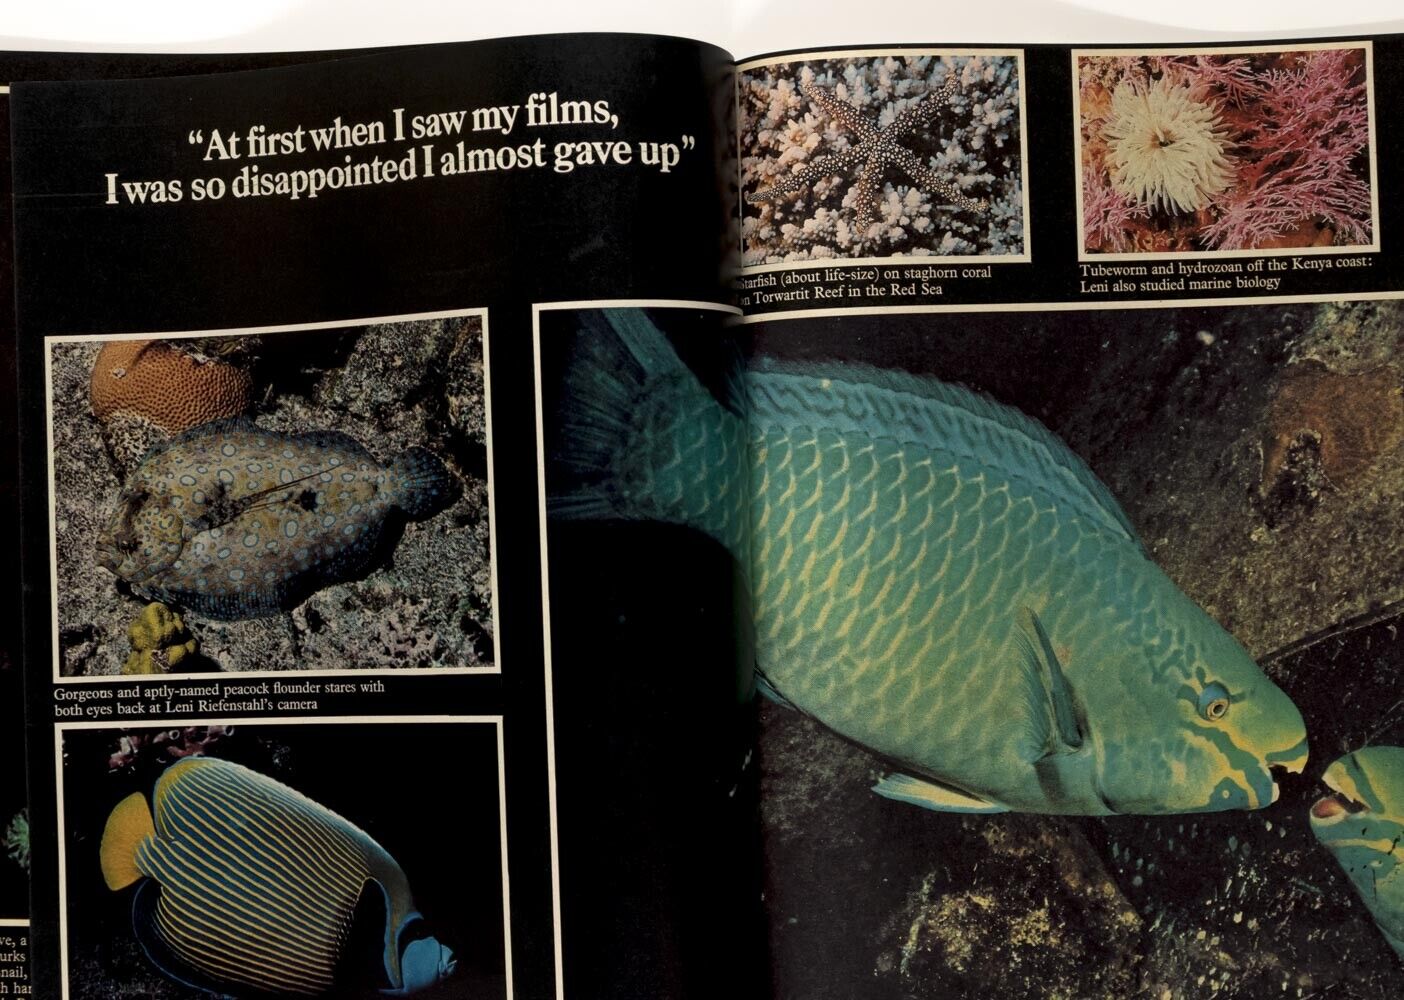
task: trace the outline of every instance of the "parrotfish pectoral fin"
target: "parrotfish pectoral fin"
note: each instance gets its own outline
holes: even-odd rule
[[[754,674],[757,691],[764,697],[783,708],[795,710],[795,705],[777,691],[765,676],[758,671]]]
[[[1044,756],[1075,751],[1082,746],[1084,739],[1078,720],[1072,693],[1051,642],[1036,613],[1031,609],[1024,607],[1019,610],[1016,638],[1020,653],[1020,658],[1032,691],[1039,692],[1036,705],[1032,705],[1032,722],[1036,729]]]
[[[171,979],[193,989],[214,995],[222,1000],[236,1000],[233,996],[198,970],[192,967],[172,951],[163,938],[156,917],[156,912],[162,890],[157,882],[149,879],[139,887],[133,901],[133,921],[134,935],[152,963]]]
[[[114,891],[126,888],[144,877],[136,863],[137,850],[143,840],[154,834],[153,818],[145,794],[138,792],[126,797],[114,808],[106,823],[100,846],[100,865],[107,886]]]
[[[899,773],[884,776],[872,790],[883,797],[936,811],[978,814],[986,814],[1007,812],[1009,808],[960,791]]]

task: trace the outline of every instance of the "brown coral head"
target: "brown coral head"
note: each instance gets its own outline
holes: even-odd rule
[[[219,360],[195,357],[162,340],[126,340],[105,342],[95,362],[90,383],[91,408],[96,418],[105,423],[120,414],[145,420],[171,435],[213,420],[238,416],[246,412],[253,400],[253,378],[241,367]]]
[[[1366,372],[1347,374],[1333,372],[1318,361],[1297,362],[1285,370],[1269,409],[1263,444],[1262,491],[1266,494],[1290,468],[1293,449],[1312,444],[1317,452],[1322,471],[1332,485],[1342,488],[1371,468],[1378,458],[1404,441],[1404,383],[1398,370],[1388,365]]]

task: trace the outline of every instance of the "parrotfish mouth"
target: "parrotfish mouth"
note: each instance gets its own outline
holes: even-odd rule
[[[1330,790],[1330,794],[1322,797],[1313,804],[1310,813],[1312,824],[1327,824],[1340,822],[1347,817],[1371,812],[1369,805],[1363,801],[1357,788],[1345,769],[1339,761],[1327,768],[1321,780]]]
[[[1342,793],[1336,792],[1318,799],[1311,808],[1311,816],[1316,820],[1326,822],[1336,822],[1346,816],[1369,811],[1368,806]]]
[[[1264,759],[1264,767],[1271,782],[1270,803],[1275,803],[1279,800],[1281,793],[1280,779],[1287,774],[1300,774],[1304,772],[1309,759],[1309,749],[1305,740],[1303,740],[1288,750],[1270,753]]]
[[[1262,758],[1262,775],[1265,779],[1265,787],[1261,790],[1269,793],[1265,796],[1259,792],[1250,808],[1261,809],[1282,798],[1282,786],[1278,783],[1289,774],[1301,774],[1307,767],[1307,745],[1305,739],[1288,750],[1279,750]],[[1256,792],[1258,782],[1254,782]]]

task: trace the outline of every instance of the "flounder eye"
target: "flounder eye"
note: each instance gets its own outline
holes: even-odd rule
[[[1199,696],[1198,701],[1198,710],[1201,716],[1208,721],[1215,722],[1222,720],[1228,712],[1231,702],[1229,694],[1226,688],[1217,682],[1212,682],[1206,686]]]

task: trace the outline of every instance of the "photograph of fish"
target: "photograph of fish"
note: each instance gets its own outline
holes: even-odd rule
[[[602,310],[580,318],[608,346],[577,353],[560,412],[560,475],[547,507],[561,524],[585,517],[662,522],[688,527],[730,549],[750,590],[760,708],[759,779],[774,995],[887,999],[967,997],[1158,998],[1403,995],[1387,894],[1396,827],[1387,746],[1404,740],[1404,325],[1399,302],[1158,310],[892,316],[769,322],[748,327],[735,377],[698,379],[686,360],[691,352],[642,311]],[[627,439],[611,463],[590,462],[610,436]]]
[[[1003,256],[1022,259],[1026,253],[1027,193],[1023,177],[1024,125],[1020,52],[941,53],[892,50],[881,52],[839,53],[792,61],[743,64],[739,72],[743,264],[747,266],[853,258]]]
[[[1258,49],[1209,49],[1175,53],[1159,50],[1074,52],[1083,254],[1133,254],[1377,249],[1378,211],[1373,144],[1371,50],[1368,42]]]
[[[199,997],[505,997],[505,936],[497,728],[492,722],[400,722],[192,726],[160,730],[70,729],[63,734],[62,800],[67,824],[62,856],[68,884],[63,917],[65,981],[69,1000],[146,997],[156,1000],[192,1000]],[[454,820],[433,804],[444,801],[440,781],[392,774],[387,766],[345,766],[366,757],[360,747],[386,739],[394,728],[412,729],[418,745],[456,759]]]
[[[466,314],[442,319],[248,335],[109,340],[54,338],[49,343],[57,677],[218,671],[419,668],[494,670],[495,658],[482,318]]]

